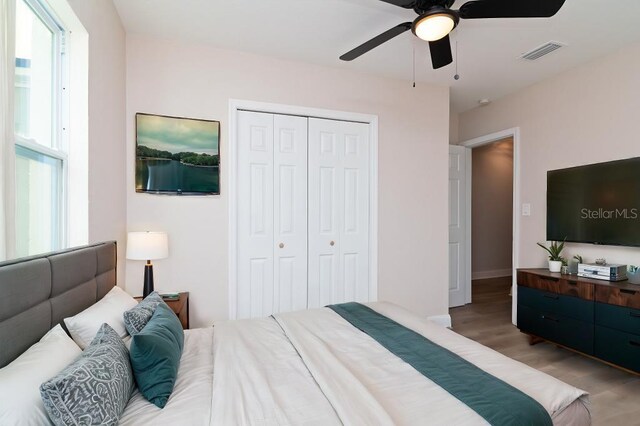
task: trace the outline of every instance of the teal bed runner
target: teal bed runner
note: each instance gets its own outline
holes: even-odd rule
[[[549,414],[537,401],[510,385],[486,372],[447,349],[436,344],[420,334],[380,314],[368,307],[358,303],[347,303],[328,306],[352,325],[367,334],[383,346],[430,380],[434,382],[484,418],[489,423],[496,426],[519,425],[544,426],[553,424]]]

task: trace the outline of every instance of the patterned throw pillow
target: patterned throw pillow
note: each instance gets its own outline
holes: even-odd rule
[[[130,397],[134,387],[133,376],[129,359],[129,353],[118,334],[106,322],[101,327],[92,342],[76,360],[57,375],[40,386],[40,393],[49,418],[56,426],[67,425],[116,425]]]
[[[129,334],[133,336],[141,331],[150,320],[159,304],[164,303],[161,296],[155,291],[151,293],[143,300],[139,304],[127,311],[123,314],[125,326]]]

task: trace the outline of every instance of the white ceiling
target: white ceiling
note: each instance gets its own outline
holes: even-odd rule
[[[452,110],[459,112],[475,107],[480,98],[495,99],[636,41],[640,40],[640,0],[568,0],[556,16],[549,19],[516,19],[462,20],[451,36],[454,50],[457,41],[459,81],[454,81],[455,63],[438,70],[432,70],[427,45],[408,32],[377,48],[352,62],[339,61],[339,56],[372,37],[400,23],[413,20],[416,13],[376,0],[113,0],[127,32],[169,39],[209,43],[214,46],[359,71],[412,81],[412,48],[416,49],[417,81],[451,86]],[[519,59],[519,55],[551,40],[567,43],[566,47],[533,62]],[[457,0],[454,9],[466,1]]]

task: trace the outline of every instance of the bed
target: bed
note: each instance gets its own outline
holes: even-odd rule
[[[173,425],[178,424],[201,425],[253,424],[266,425],[398,424],[463,425],[503,424],[539,424],[527,416],[520,404],[524,400],[541,409],[554,425],[590,425],[588,394],[389,303],[377,302],[365,306],[356,304],[279,314],[267,318],[221,322],[212,327],[185,331],[184,348],[173,393],[163,409],[156,408],[135,389],[118,422],[123,425]],[[0,338],[0,367],[4,367],[27,349],[64,318],[78,313],[99,300],[116,284],[116,249],[114,241],[0,264]],[[491,402],[493,391],[482,391],[484,385],[456,379],[452,373],[467,374],[465,368],[470,368],[491,386],[503,386],[494,393],[499,396],[505,388],[515,396]],[[412,339],[395,346],[379,331],[390,325],[401,330]],[[429,357],[415,358],[426,344],[441,352],[425,368],[422,362]],[[462,363],[460,367],[443,367],[450,358]],[[424,368],[436,369],[435,376],[425,375]],[[487,414],[487,410],[501,410],[497,418]]]

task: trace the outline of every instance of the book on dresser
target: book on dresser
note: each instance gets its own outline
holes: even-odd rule
[[[640,374],[640,287],[626,282],[611,282],[550,272],[545,269],[518,269],[517,274],[517,325],[520,330],[530,336],[532,343],[541,340],[546,340],[616,366]]]
[[[180,298],[180,293],[178,292],[163,292],[159,294],[161,296],[163,300],[167,301],[168,300],[179,300]]]

